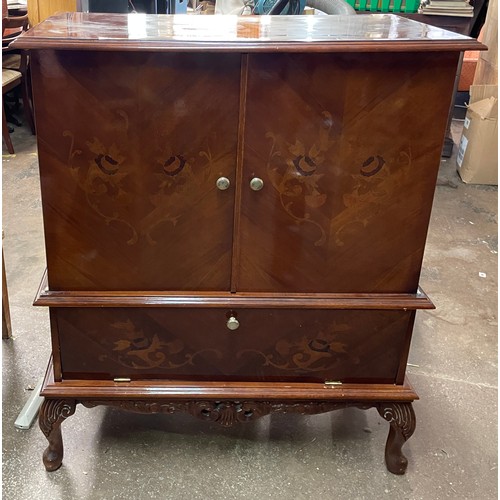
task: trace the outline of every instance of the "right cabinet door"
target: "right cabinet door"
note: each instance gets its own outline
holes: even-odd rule
[[[249,56],[244,144],[242,202],[239,239],[240,257],[236,288],[240,291],[313,292],[377,292],[414,293],[417,287],[458,56],[452,53],[346,53],[342,54],[255,54]],[[265,182],[261,190],[253,192],[249,183],[256,176]]]

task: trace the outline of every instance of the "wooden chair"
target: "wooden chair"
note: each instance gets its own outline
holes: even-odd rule
[[[20,85],[22,94],[23,105],[25,116],[33,134],[35,134],[35,130],[31,105],[27,74],[28,70],[28,57],[26,52],[17,53],[8,48],[11,41],[28,28],[28,15],[16,17],[6,17],[2,21],[2,95]],[[14,149],[10,137],[5,110],[5,103],[3,103],[2,110],[2,131],[4,140],[10,154],[14,154]],[[5,37],[4,36],[7,30],[14,30],[14,32]]]

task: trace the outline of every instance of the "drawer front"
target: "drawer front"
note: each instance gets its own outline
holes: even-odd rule
[[[406,362],[406,348],[411,330],[414,311],[279,309],[241,309],[233,311],[220,308],[201,309],[165,308],[60,308],[51,310],[60,345],[62,379],[111,379],[117,377],[128,377],[133,380],[158,378],[167,379],[229,381],[280,381],[313,382],[335,381],[352,382],[395,383],[401,361]],[[229,330],[227,322],[232,313],[240,324],[236,330]]]

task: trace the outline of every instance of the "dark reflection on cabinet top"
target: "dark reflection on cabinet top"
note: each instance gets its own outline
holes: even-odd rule
[[[299,52],[306,51],[333,52],[356,51],[408,51],[479,50],[486,48],[474,39],[394,15],[386,14],[344,16],[239,16],[181,15],[108,14],[67,13],[51,17],[33,28],[13,43],[16,48],[45,48],[109,50],[208,51],[264,52],[287,51]]]

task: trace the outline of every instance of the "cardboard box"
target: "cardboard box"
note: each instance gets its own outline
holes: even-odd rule
[[[463,59],[462,67],[458,87],[458,92],[463,91],[468,92],[470,87],[473,83],[477,65],[480,54],[480,51],[465,51]]]
[[[491,84],[498,84],[498,17],[497,0],[490,0],[485,23],[481,31],[481,40],[488,48],[488,50],[480,53],[473,82],[474,85]]]
[[[493,85],[471,87],[471,100],[467,112],[457,157],[457,169],[462,179],[465,183],[498,185],[498,109],[497,86]]]

